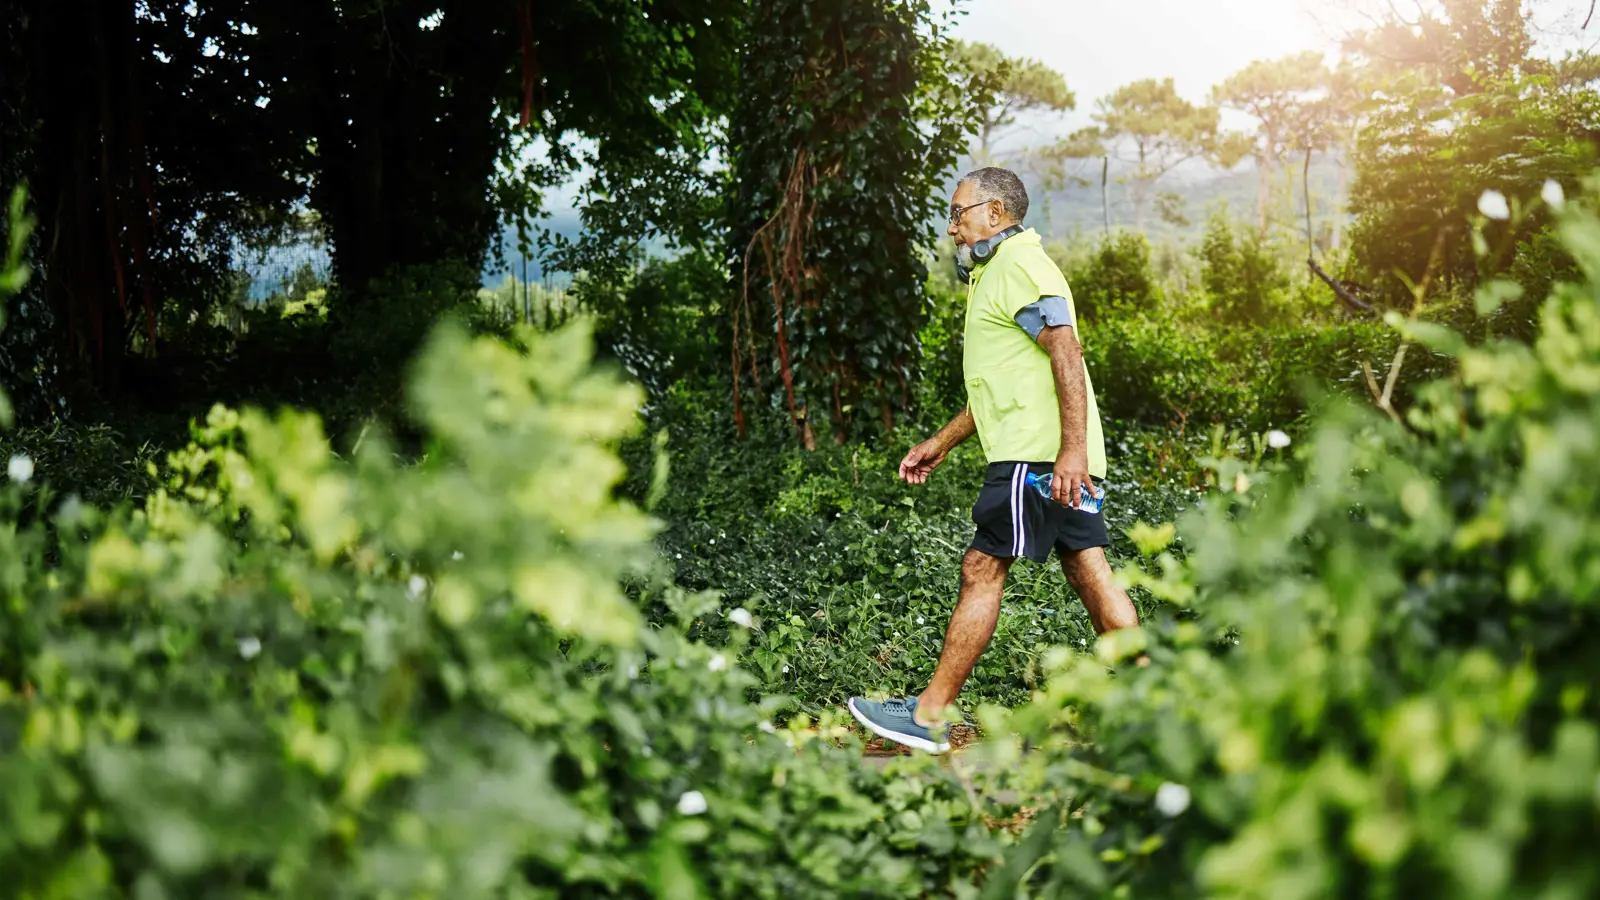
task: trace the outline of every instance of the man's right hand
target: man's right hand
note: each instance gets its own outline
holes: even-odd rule
[[[899,477],[911,484],[925,484],[929,474],[946,459],[948,451],[935,440],[931,439],[913,447],[901,462],[899,469]]]

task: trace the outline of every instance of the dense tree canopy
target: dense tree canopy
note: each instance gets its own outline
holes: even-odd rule
[[[555,4],[474,2],[447,5],[402,0],[167,3],[35,3],[8,27],[17,68],[8,68],[7,157],[29,179],[49,244],[42,260],[42,309],[74,368],[114,391],[124,350],[156,351],[158,321],[169,303],[182,314],[200,313],[228,294],[233,245],[304,204],[321,215],[346,303],[359,305],[369,282],[397,266],[453,262],[474,281],[500,221],[537,211],[538,187],[581,161],[564,141],[575,134],[592,141],[585,162],[623,169],[676,144],[729,102],[739,19],[735,3],[599,1]],[[542,167],[525,154],[536,137],[548,148]]]

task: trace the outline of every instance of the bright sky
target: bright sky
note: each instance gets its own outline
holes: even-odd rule
[[[1254,60],[1275,58],[1306,49],[1335,50],[1335,42],[1323,37],[1317,23],[1303,11],[1301,0],[969,0],[955,31],[959,38],[993,44],[1009,56],[1037,59],[1063,73],[1078,99],[1078,109],[1064,120],[1071,126],[1086,124],[1095,100],[1122,85],[1139,79],[1173,77],[1180,95],[1194,102],[1203,102],[1211,87]]]
[[[1377,0],[966,0],[954,34],[963,39],[991,43],[1009,56],[1038,59],[1061,73],[1077,96],[1077,110],[1046,124],[1034,122],[1060,134],[1088,123],[1095,101],[1121,85],[1144,78],[1173,78],[1180,94],[1192,102],[1205,102],[1210,88],[1255,60],[1276,58],[1309,49],[1335,53],[1346,26],[1362,21],[1350,11],[1357,8],[1385,9]],[[1547,53],[1557,54],[1578,44],[1573,37],[1589,5],[1588,0],[1532,0],[1533,30]],[[1044,135],[1019,132],[1013,140],[1037,143]],[[1600,38],[1599,23],[1590,26],[1587,45]],[[1394,0],[1397,9],[1412,9],[1415,0]],[[1226,115],[1224,123],[1238,128],[1247,123]]]

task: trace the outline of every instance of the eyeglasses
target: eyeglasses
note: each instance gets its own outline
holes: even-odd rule
[[[953,225],[958,224],[966,211],[982,206],[994,201],[992,199],[982,201],[963,207],[958,208],[952,205],[949,222]]]

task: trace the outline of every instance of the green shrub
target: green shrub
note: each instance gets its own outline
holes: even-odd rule
[[[1276,323],[1283,316],[1284,296],[1290,282],[1278,262],[1277,253],[1266,236],[1239,232],[1224,210],[1219,210],[1210,220],[1199,250],[1201,283],[1210,303],[1213,317],[1222,324],[1266,326]]]
[[[1162,294],[1152,269],[1150,244],[1142,233],[1120,230],[1111,235],[1104,236],[1085,255],[1056,260],[1062,265],[1073,292],[1074,307],[1089,329],[1113,318],[1150,311],[1162,305]]]
[[[134,447],[121,435],[105,424],[84,426],[60,422],[49,425],[0,433],[0,459],[23,458],[34,479],[49,482],[59,491],[76,495],[80,502],[108,508],[122,502],[142,500],[157,484],[152,471],[158,455],[149,443]]]

